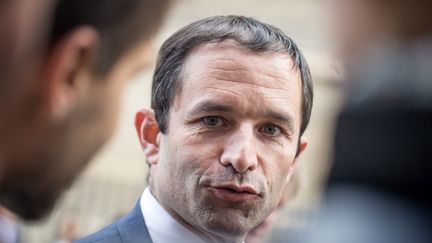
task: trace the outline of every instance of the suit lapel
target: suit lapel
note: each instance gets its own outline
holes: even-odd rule
[[[127,216],[120,220],[117,226],[117,229],[123,243],[152,243],[152,241],[144,220],[142,213],[139,199],[135,207]]]

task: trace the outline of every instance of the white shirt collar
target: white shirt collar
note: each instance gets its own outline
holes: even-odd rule
[[[150,234],[151,238],[154,243],[188,242],[193,243],[205,243],[205,241],[190,230],[185,227],[178,222],[163,208],[152,194],[148,186],[144,191],[141,197],[140,202],[141,210],[148,230]]]

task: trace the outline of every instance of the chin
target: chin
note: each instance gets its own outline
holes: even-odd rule
[[[22,219],[31,221],[34,220],[39,220],[48,215],[53,208],[57,199],[60,195],[60,193],[51,193],[48,195],[45,193],[35,193],[31,190],[27,190],[24,188],[14,188],[10,187],[6,190],[2,192],[1,204],[17,215]]]
[[[207,228],[209,232],[212,232],[218,235],[223,235],[229,238],[236,238],[240,236],[245,236],[250,229],[250,228],[245,227],[245,225],[237,224],[229,224],[226,222],[209,222],[211,223],[207,224]]]
[[[19,175],[9,176],[6,180],[2,182],[1,189],[1,196],[0,203],[16,214],[21,218],[25,220],[38,220],[48,215],[51,211],[64,190],[69,186],[71,179],[71,175],[66,175],[60,171],[50,170],[44,167],[47,170],[43,171],[31,170],[23,172]]]
[[[235,214],[230,213],[226,212],[228,213],[214,215],[206,219],[206,222],[202,222],[202,225],[205,225],[207,229],[213,232],[218,232],[219,234],[230,235],[234,235],[236,236],[245,234],[253,228],[250,218],[246,218],[242,216]]]

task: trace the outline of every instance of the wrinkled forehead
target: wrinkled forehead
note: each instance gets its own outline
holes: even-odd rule
[[[293,64],[292,58],[288,54],[282,53],[261,52],[253,51],[232,42],[221,42],[202,45],[189,55],[185,61],[180,79],[182,83],[181,91],[177,93],[174,103],[174,108],[191,108],[204,100],[215,105],[231,105],[236,113],[260,115],[272,111],[282,111],[296,118],[300,116],[301,98],[301,79],[299,71]]]
[[[242,82],[248,84],[282,89],[290,86],[294,87],[300,85],[300,73],[297,67],[295,67],[292,59],[288,53],[280,53],[251,50],[238,44],[234,41],[229,40],[219,43],[209,43],[201,45],[191,53],[188,56],[185,60],[181,76],[183,88],[204,84],[203,80],[207,78],[212,79],[220,78],[224,81]]]

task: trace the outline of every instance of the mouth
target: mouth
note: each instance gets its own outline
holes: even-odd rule
[[[229,184],[227,185],[208,186],[208,190],[212,193],[218,198],[225,201],[238,202],[250,200],[260,196],[259,195],[258,191],[254,188],[250,186],[246,185],[240,186]]]

